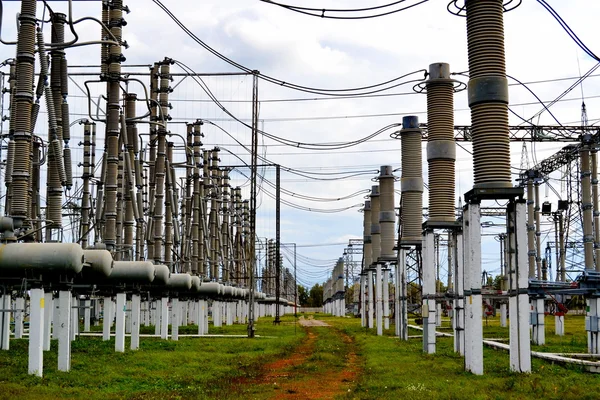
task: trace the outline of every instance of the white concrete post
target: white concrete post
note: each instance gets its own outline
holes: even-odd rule
[[[503,302],[500,306],[500,326],[503,327],[507,327],[507,305],[504,303]]]
[[[372,329],[374,326],[374,299],[373,274],[373,270],[369,269],[367,273],[368,283],[367,281],[368,288],[367,286],[368,292],[368,327]]]
[[[536,323],[533,325],[532,336],[532,343],[539,345],[545,345],[545,327],[544,298],[540,299],[536,299],[531,301],[533,308],[532,312],[536,314],[534,317]]]
[[[104,297],[103,306],[103,341],[107,341],[110,340],[110,334],[112,322],[112,317],[111,319],[112,313],[112,304],[111,297]]]
[[[77,295],[72,297],[71,310],[71,317],[70,334],[70,338],[73,342],[76,338],[78,333],[78,329],[79,317],[78,319],[79,311],[78,307],[79,305],[78,299]]]
[[[564,313],[562,312],[557,312],[555,315],[555,334],[559,336],[564,336],[565,332],[564,327]]]
[[[509,308],[510,320],[510,367],[511,371],[527,373],[531,373],[531,350],[529,325],[530,311],[528,288],[528,264],[526,218],[526,203],[520,201],[515,204],[515,210],[507,212],[507,224],[509,228],[509,244],[510,262],[509,266],[510,276],[509,282],[510,286]]]
[[[180,318],[180,314],[181,310],[178,298],[173,298],[171,301],[171,339],[178,342],[178,331]]]
[[[213,325],[216,327],[220,327],[222,326],[221,319],[221,311],[222,313],[221,306],[221,302],[217,301],[213,301],[212,310],[213,321]]]
[[[390,309],[389,304],[389,270],[387,265],[385,270],[383,272],[383,283],[382,281],[383,288],[383,314],[384,326],[383,326],[386,330],[390,328],[389,313]],[[345,305],[343,300],[342,303],[342,316],[346,315],[345,314]]]
[[[44,294],[44,323],[43,334],[44,338],[43,345],[43,351],[49,351],[51,347],[51,332],[52,320],[54,312],[54,304],[52,291]]]
[[[131,311],[130,313],[131,307],[131,301],[129,300],[124,304],[126,304],[125,309],[125,333],[130,335],[131,331]]]
[[[71,346],[70,329],[72,312],[71,305],[72,300],[71,291],[67,290],[61,290],[59,293],[58,303],[59,307],[58,324],[58,370],[61,371],[66,372],[70,371],[71,365]]]
[[[52,339],[57,340],[59,336],[58,332],[59,332],[58,326],[59,324],[59,312],[60,308],[59,303],[59,299],[57,298],[53,300],[53,307],[52,314],[53,312],[52,323]]]
[[[45,308],[44,289],[30,289],[30,314],[29,333],[28,366],[28,373],[40,377],[43,375],[43,350],[44,334],[43,330],[44,326],[44,306]]]
[[[406,249],[400,249],[398,253],[398,262],[399,268],[398,279],[400,279],[399,288],[399,295],[400,307],[399,305],[400,315],[399,317],[400,321],[400,329],[399,333],[400,339],[404,340],[408,340],[408,318],[407,281],[406,258]]]
[[[15,308],[14,321],[15,325],[14,336],[15,339],[19,339],[23,338],[23,332],[24,324],[23,326],[24,319],[26,302],[24,297],[20,296],[15,299]]]
[[[169,312],[168,304],[169,298],[164,296],[161,300],[161,328],[160,332],[162,340],[163,339],[168,339],[168,324],[169,320],[168,316]]]
[[[9,350],[10,336],[10,326],[11,314],[10,310],[12,309],[11,293],[6,294],[2,295],[0,303],[0,309],[5,311],[0,311],[0,350]]]
[[[126,294],[124,293],[118,293],[116,296],[116,315],[115,338],[115,352],[125,352],[125,334]]]
[[[423,352],[433,355],[436,351],[436,311],[435,288],[435,276],[434,259],[435,255],[434,238],[434,232],[428,229],[425,234],[422,249],[422,259],[423,285],[422,289],[423,297],[422,317],[423,319]]]
[[[481,245],[480,204],[468,204],[465,214],[465,218],[468,232],[465,242],[465,275],[464,279],[465,295],[465,300],[467,304],[465,308],[466,319],[465,328],[465,369],[476,375],[483,375],[483,338],[482,315],[481,274]]]
[[[131,350],[135,350],[139,349],[140,331],[140,317],[141,299],[139,294],[133,294],[131,304],[131,341],[130,346]]]
[[[161,335],[161,322],[162,304],[162,300],[158,298],[155,302],[155,306],[153,316],[154,316],[155,334],[157,336]]]
[[[381,336],[383,333],[383,310],[382,287],[382,268],[380,263],[376,263],[376,276],[375,280],[376,300],[376,317],[377,335]]]
[[[91,301],[89,300],[85,300],[83,304],[84,304],[84,332],[88,332],[90,331],[91,319]]]

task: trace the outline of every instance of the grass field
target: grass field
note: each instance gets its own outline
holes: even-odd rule
[[[508,352],[484,348],[485,376],[477,376],[464,372],[463,359],[452,352],[452,338],[439,337],[437,355],[423,355],[420,338],[404,342],[392,337],[393,329],[380,337],[360,326],[360,320],[352,318],[335,318],[317,314],[315,318],[326,321],[331,327],[295,327],[293,317],[285,316],[281,326],[272,326],[272,318],[263,318],[257,322],[257,333],[266,337],[252,340],[241,338],[182,338],[177,342],[165,341],[155,338],[142,338],[140,351],[114,352],[114,339],[105,343],[99,338],[81,337],[73,343],[72,372],[64,373],[56,371],[56,342],[50,352],[45,352],[44,379],[27,375],[27,340],[12,340],[10,352],[0,352],[0,398],[27,399],[81,398],[90,399],[158,399],[181,398],[216,399],[323,398],[392,399],[599,399],[600,376],[586,372],[581,367],[556,365],[533,359],[533,374],[516,374],[509,371]],[[583,316],[567,316],[566,335],[560,339],[553,334],[554,322],[552,317],[547,318],[547,346],[532,346],[533,350],[557,352],[584,352],[586,347],[586,334],[583,328]],[[484,329],[485,338],[508,338],[508,328],[500,328],[498,319],[490,319]],[[245,326],[235,325],[216,329],[211,326],[211,333],[245,334]],[[196,327],[188,327],[188,332],[193,333]]]

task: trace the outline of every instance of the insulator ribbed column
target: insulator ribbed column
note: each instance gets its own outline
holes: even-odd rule
[[[594,238],[594,254],[596,271],[600,271],[600,209],[598,179],[598,150],[596,146],[594,146],[591,151],[592,177],[591,175],[592,192],[593,214]]]
[[[149,189],[148,198],[149,203],[148,212],[148,225],[146,229],[146,241],[148,252],[148,259],[153,260],[155,256],[153,230],[156,186],[156,174],[157,144],[158,140],[157,133],[157,125],[151,123],[150,128],[149,154],[148,158],[149,164],[148,185]],[[158,107],[159,65],[158,63],[154,63],[150,70],[150,119],[154,122],[159,122],[158,111]]]
[[[401,203],[401,242],[408,244],[420,243],[422,239],[421,237],[422,227],[422,199],[423,187],[421,135],[422,133],[419,127],[418,117],[414,116],[403,117],[403,127],[400,133],[401,137],[402,168],[401,187],[402,196]]]
[[[363,269],[368,269],[373,262],[372,255],[372,247],[371,224],[371,200],[366,200],[364,204],[363,213],[364,211],[363,236],[363,246],[364,264]]]
[[[210,200],[210,214],[209,218],[210,230],[210,261],[211,279],[218,281],[220,277],[219,265],[220,245],[218,240],[219,228],[218,210],[220,209],[221,200],[220,183],[221,171],[219,168],[218,148],[215,148],[211,153],[210,179],[211,183]]]
[[[469,76],[468,93],[472,124],[474,172],[474,188],[499,187],[511,187],[509,134],[508,127],[508,85],[506,77],[504,42],[503,0],[466,0],[467,40],[468,44]]]
[[[82,193],[81,218],[80,231],[81,245],[83,249],[88,248],[89,235],[91,202],[90,193],[90,180],[91,158],[91,126],[89,122],[85,120],[84,125],[84,137],[83,144],[84,148],[83,161],[83,173],[81,178],[83,182]]]
[[[250,219],[249,201],[244,199],[242,207],[243,227],[242,226],[244,250],[243,248],[245,257],[244,262],[244,266],[245,268],[243,272],[244,285],[246,288],[250,288],[250,273],[249,269],[252,265],[250,261],[250,250],[249,246],[254,244],[254,240],[251,240],[250,235]]]
[[[173,224],[173,209],[174,205],[172,201],[173,184],[171,170],[171,165],[173,158],[173,150],[174,142],[167,142],[167,155],[165,165],[166,191],[165,204],[165,231],[164,235],[165,245],[165,253],[164,257],[165,263],[170,269],[173,272],[175,272],[173,265],[173,231],[174,233]]]
[[[395,243],[395,213],[394,209],[395,203],[394,182],[395,180],[392,166],[381,166],[379,179],[380,193],[380,210],[379,217],[381,245],[381,251],[380,258],[385,261],[393,261],[397,258],[394,251]]]
[[[16,62],[16,87],[14,95],[14,108],[11,117],[14,121],[14,137],[15,143],[14,154],[19,156],[14,157],[12,168],[12,182],[11,187],[12,197],[10,209],[16,228],[20,228],[28,216],[29,196],[30,171],[32,140],[31,113],[33,102],[33,81],[34,77],[36,17],[36,0],[22,0],[21,5],[21,11],[18,18],[19,23]]]
[[[122,45],[109,45],[108,55],[105,61],[108,65],[106,70],[107,90],[107,108],[105,145],[107,161],[105,187],[106,187],[104,213],[105,223],[103,240],[108,250],[112,252],[116,251],[117,233],[117,202],[119,158],[121,154],[119,137],[120,131],[119,125],[120,105],[119,100],[121,91],[120,86],[121,64],[124,58],[122,54]],[[121,43],[122,35],[122,27],[125,23],[122,12],[122,0],[114,0],[109,6],[109,24],[112,35]]]
[[[591,184],[590,151],[588,146],[583,146],[580,151],[581,173],[581,207],[583,215],[583,231],[584,253],[584,265],[586,270],[595,270],[594,261],[594,253],[593,244],[594,240],[593,229],[593,210],[593,206],[591,196]]]
[[[243,261],[243,250],[242,213],[242,196],[240,187],[236,187],[234,190],[235,196],[234,195],[235,203],[235,217],[234,221],[235,229],[234,256],[234,266],[233,273],[236,285],[239,285],[243,283],[241,278]]]
[[[535,236],[534,203],[535,205],[534,194],[534,186],[533,179],[534,178],[530,177],[527,182],[527,226],[528,248],[528,278],[535,278],[536,265],[535,263],[536,259]]]
[[[372,256],[372,263],[376,263],[378,261],[381,254],[381,231],[379,222],[380,206],[380,196],[379,185],[373,185],[371,191],[370,197],[371,201],[371,240],[372,246],[371,250]]]
[[[230,239],[229,235],[230,219],[231,210],[230,209],[229,174],[227,170],[224,170],[222,175],[221,190],[221,197],[222,201],[221,206],[222,219],[221,230],[221,236],[220,236],[222,248],[222,253],[224,257],[222,267],[222,277],[224,282],[229,282],[230,278],[230,245],[229,247]]]
[[[202,122],[196,122],[193,127],[193,135],[194,139],[193,154],[194,165],[193,172],[193,190],[192,213],[192,229],[191,233],[192,245],[191,263],[192,273],[197,274],[204,277],[204,269],[199,265],[200,231],[201,218],[200,213],[200,204],[202,200],[200,196],[201,187],[200,178],[200,166],[202,162],[201,154],[200,129]]]
[[[5,215],[12,215],[11,210],[12,188],[12,177],[15,154],[15,149],[16,143],[14,139],[16,115],[16,102],[15,98],[16,86],[16,66],[15,61],[11,60],[9,63],[9,77],[8,79],[10,95],[10,108],[9,131],[9,137],[5,170],[4,182],[6,189],[5,209],[4,212]]]
[[[429,78],[426,84],[427,96],[428,139],[427,148],[429,199],[429,222],[455,222],[455,171],[456,149],[454,139],[453,96],[454,92],[454,81],[450,79],[450,66],[446,63],[434,63],[429,66]]]

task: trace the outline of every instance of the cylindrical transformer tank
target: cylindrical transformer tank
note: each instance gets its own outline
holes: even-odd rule
[[[363,240],[364,267],[365,268],[369,268],[372,262],[372,254],[371,249],[372,245],[371,240],[371,200],[366,200],[364,204],[364,213]]]
[[[373,185],[371,191],[371,196],[370,194],[371,202],[371,245],[372,263],[376,263],[380,257],[381,251],[381,234],[379,221],[380,203],[380,198],[379,185]]]
[[[429,222],[455,222],[454,208],[455,204],[455,171],[456,149],[454,138],[453,100],[454,88],[454,80],[450,79],[450,68],[448,63],[434,63],[429,66],[429,78],[426,83],[427,93],[428,140],[427,147],[428,173],[429,201]]]
[[[380,208],[379,217],[381,245],[380,259],[387,261],[395,260],[394,243],[395,219],[394,204],[395,206],[393,166],[381,166],[379,179],[380,195]]]
[[[83,268],[85,258],[83,250],[80,245],[71,243],[15,243],[0,245],[0,270],[4,269],[33,270],[41,271],[45,270],[52,271],[52,270],[79,273]]]
[[[111,253],[106,250],[84,250],[85,263],[90,264],[92,271],[106,277],[110,276],[112,272],[113,267],[114,263]]]
[[[471,110],[471,125],[472,129],[474,188],[511,187],[510,158],[508,119],[508,84],[506,76],[503,15],[504,11],[504,0],[465,0],[466,14],[469,71],[468,99]]]
[[[174,290],[189,291],[192,287],[192,276],[186,273],[180,273],[178,274],[171,274],[171,275],[167,284],[167,288]]]
[[[159,284],[165,285],[167,284],[170,278],[171,274],[169,267],[163,264],[157,264],[159,265],[154,265],[155,273],[155,277],[153,282],[156,286],[156,284],[161,285]]]
[[[401,204],[401,242],[408,244],[413,244],[421,241],[423,177],[422,170],[422,150],[421,146],[422,134],[417,116],[407,116],[403,118],[403,126],[400,133],[401,139],[402,172],[401,181],[401,191],[402,195]]]
[[[124,282],[147,283],[152,283],[155,277],[155,269],[153,264],[148,261],[115,261],[113,270],[109,278],[111,280]]]

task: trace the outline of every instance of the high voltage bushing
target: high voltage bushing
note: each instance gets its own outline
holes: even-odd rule
[[[381,166],[379,178],[380,196],[380,210],[379,214],[380,236],[380,246],[381,250],[379,259],[385,261],[392,261],[396,259],[394,250],[395,240],[395,213],[394,208],[395,204],[394,187],[395,178],[393,174],[392,166]]]
[[[371,250],[372,258],[371,262],[376,264],[381,254],[381,231],[379,222],[380,204],[380,196],[379,185],[373,185],[371,191],[370,197],[371,201],[371,243],[372,245]]]
[[[402,244],[421,244],[422,225],[422,197],[423,189],[421,133],[422,134],[417,116],[407,116],[403,118],[403,126],[400,132],[401,142],[402,171],[401,182],[401,238],[400,240]]]
[[[429,199],[429,222],[455,222],[455,171],[456,147],[454,139],[453,96],[457,81],[450,79],[450,66],[446,63],[434,63],[429,66],[429,78],[425,83],[427,95],[428,140],[427,147]]]
[[[369,268],[373,261],[372,256],[372,246],[371,223],[371,200],[366,200],[364,204],[363,213],[364,220],[363,227],[363,243],[364,265],[365,269]]]
[[[30,160],[32,136],[31,117],[33,102],[34,57],[36,22],[36,0],[24,0],[21,4],[21,11],[18,18],[19,22],[16,62],[16,90],[14,96],[15,103],[14,114],[10,117],[14,119],[14,126],[15,154],[22,155],[14,158],[12,169],[12,180],[11,189],[12,193],[11,208],[11,213],[16,228],[20,228],[28,215],[29,200]]]
[[[468,98],[471,111],[472,125],[474,188],[502,187],[511,187],[509,134],[508,125],[508,84],[506,76],[504,43],[503,0],[465,0],[466,12],[469,71]]]
[[[193,125],[193,166],[193,189],[192,212],[192,229],[191,233],[192,243],[192,256],[191,254],[192,263],[191,268],[193,273],[197,273],[204,277],[205,272],[203,267],[204,263],[199,263],[200,249],[202,245],[200,241],[201,223],[201,201],[202,203],[201,195],[200,166],[202,162],[201,153],[201,128],[202,122],[198,121]]]

